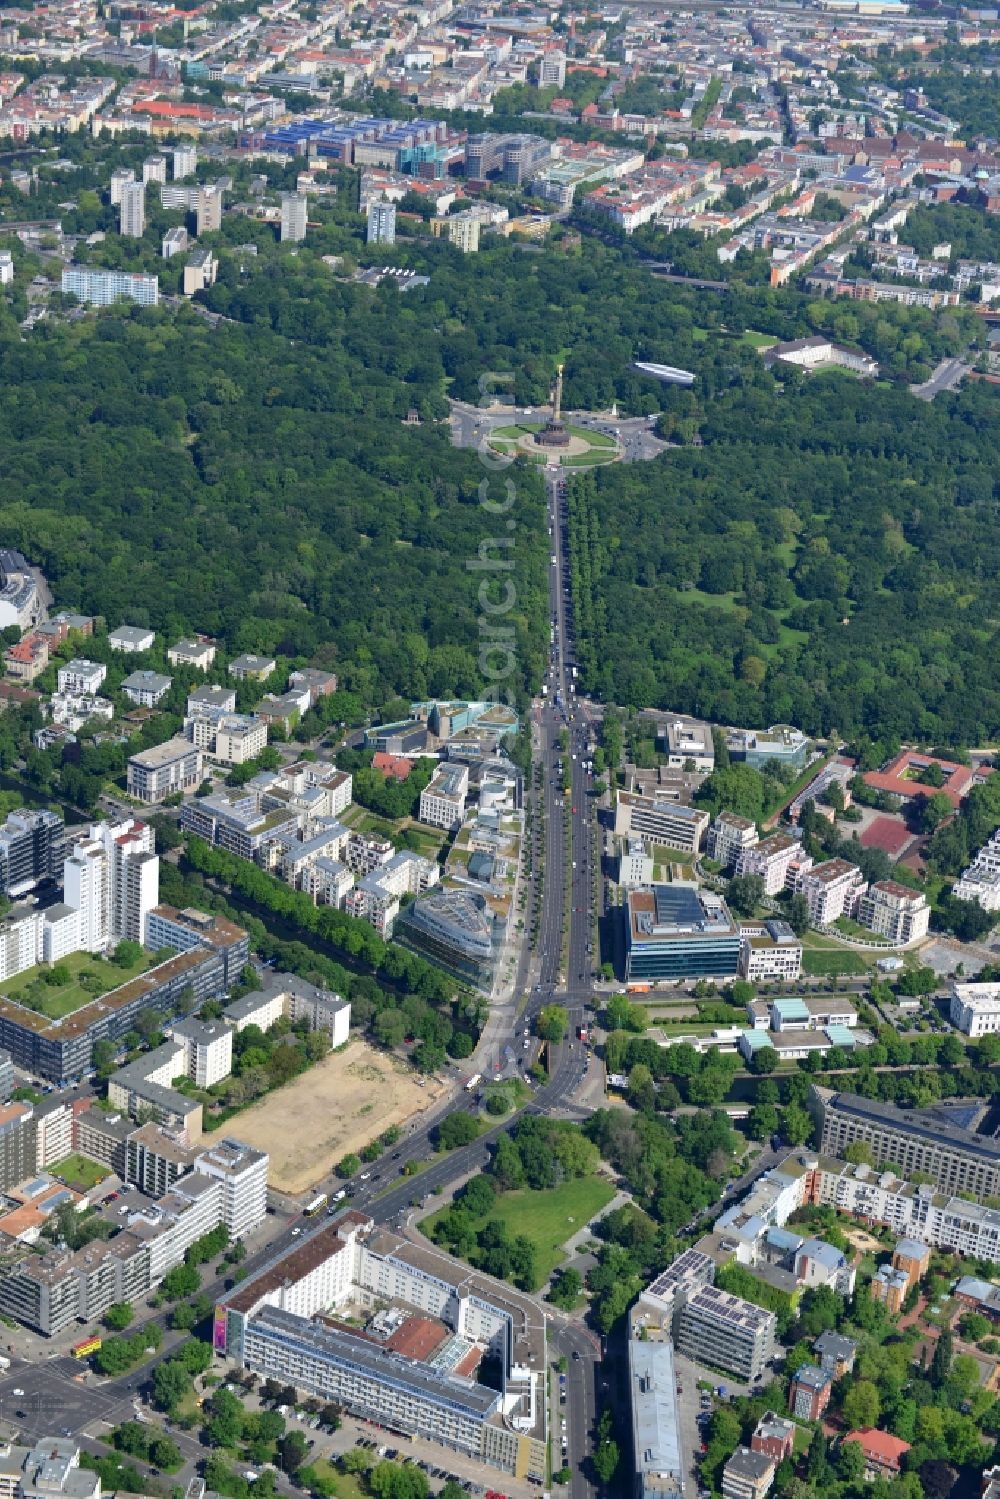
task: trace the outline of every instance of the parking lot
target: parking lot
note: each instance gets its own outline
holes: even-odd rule
[[[748,1394],[747,1386],[726,1375],[705,1369],[684,1355],[675,1351],[675,1369],[679,1391],[677,1396],[682,1457],[685,1475],[689,1478],[685,1493],[695,1494],[702,1491],[698,1470],[701,1458],[702,1425],[721,1402],[716,1392],[710,1397],[698,1388],[699,1382],[711,1383],[714,1393],[723,1386],[727,1397]]]
[[[432,1491],[437,1492],[451,1477],[467,1488],[473,1495],[484,1496],[487,1490],[515,1499],[537,1499],[539,1489],[526,1482],[487,1467],[480,1461],[418,1437],[411,1439],[382,1429],[360,1419],[345,1416],[341,1428],[333,1435],[320,1431],[313,1433],[316,1455],[335,1457],[358,1445],[375,1456],[394,1457],[396,1461],[413,1461],[425,1469]]]

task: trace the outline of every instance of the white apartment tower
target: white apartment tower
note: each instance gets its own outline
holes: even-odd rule
[[[146,917],[159,901],[159,859],[155,852],[155,840],[152,828],[146,824],[129,819],[126,823],[113,827],[110,834],[111,893],[111,935],[113,941],[125,939],[142,943],[145,938]]]
[[[567,59],[565,53],[560,49],[555,49],[544,53],[539,66],[539,87],[544,88],[555,86],[561,88],[565,83]]]
[[[120,232],[123,237],[141,238],[145,228],[145,188],[143,182],[133,182],[123,185],[121,193],[120,210]]]
[[[377,200],[369,205],[367,217],[367,244],[380,243],[393,244],[395,240],[396,218],[396,205],[386,200]]]
[[[307,230],[307,197],[302,193],[281,193],[280,240],[284,242],[299,242],[305,239]]]
[[[123,940],[144,941],[146,916],[158,903],[159,859],[155,852],[153,830],[147,825],[129,818],[117,824],[103,823],[92,825],[89,835],[75,845],[64,864],[65,903],[79,911],[80,947],[93,952]]]
[[[128,185],[135,182],[135,172],[129,168],[121,168],[116,170],[111,174],[109,192],[109,198],[112,206],[120,206],[124,189]]]
[[[194,146],[181,144],[172,148],[172,158],[173,180],[178,181],[195,174],[197,165],[197,153]]]
[[[157,153],[146,158],[143,163],[142,172],[143,183],[155,182],[160,184],[167,183],[167,159],[165,155]]]
[[[64,863],[64,903],[77,912],[75,947],[97,953],[108,946],[110,938],[110,875],[107,858],[98,841],[83,840],[73,848]]]

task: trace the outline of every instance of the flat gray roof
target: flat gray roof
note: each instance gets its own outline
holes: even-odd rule
[[[406,1358],[347,1330],[309,1321],[274,1307],[266,1307],[252,1320],[277,1338],[308,1347],[313,1354],[334,1364],[351,1366],[379,1382],[404,1387],[427,1401],[461,1411],[474,1419],[487,1420],[501,1400],[498,1392],[486,1386],[452,1376]]]
[[[638,1475],[675,1475],[679,1491],[683,1481],[673,1348],[670,1340],[650,1341],[631,1339],[628,1346],[635,1469]]]
[[[817,1090],[825,1107],[837,1113],[883,1125],[903,1133],[914,1135],[936,1144],[944,1144],[956,1149],[988,1160],[993,1163],[1000,1162],[1000,1140],[966,1130],[938,1116],[925,1112],[899,1109],[890,1104],[847,1093],[825,1094],[825,1090]]]

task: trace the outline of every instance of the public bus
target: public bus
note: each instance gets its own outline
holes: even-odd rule
[[[102,1337],[95,1334],[86,1338],[74,1346],[71,1351],[75,1358],[82,1359],[87,1357],[101,1348],[102,1344]]]
[[[304,1216],[309,1217],[317,1215],[328,1203],[328,1194],[322,1193],[314,1198],[304,1209]]]

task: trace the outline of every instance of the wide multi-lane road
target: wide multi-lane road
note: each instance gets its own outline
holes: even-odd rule
[[[550,1113],[570,1107],[586,1073],[588,1056],[576,1033],[593,1002],[593,916],[596,897],[593,812],[584,763],[590,730],[584,709],[576,705],[572,672],[574,657],[564,526],[564,482],[558,469],[545,475],[551,532],[550,595],[551,650],[546,678],[547,691],[535,711],[542,788],[533,805],[544,831],[537,959],[531,964],[526,950],[518,970],[521,996],[531,967],[536,970],[524,1004],[515,999],[499,1008],[510,1031],[498,1041],[521,1053],[519,1031],[548,1003],[564,1005],[569,1023],[565,1040],[548,1048],[548,1078],[526,1105],[527,1112]],[[407,1133],[389,1157],[351,1183],[351,1206],[368,1212],[378,1223],[404,1229],[414,1204],[484,1168],[497,1136],[512,1124],[509,1118],[467,1146],[434,1156],[433,1132],[445,1108]],[[580,1324],[554,1314],[551,1326],[553,1346],[567,1361],[567,1404],[553,1411],[553,1461],[559,1463],[561,1415],[566,1415],[571,1499],[594,1499],[589,1460],[598,1410],[599,1341]],[[298,1222],[247,1263],[249,1269],[302,1237],[293,1230],[313,1231]],[[570,793],[564,798],[559,770],[561,734],[568,730]],[[450,1107],[478,1112],[474,1098],[461,1096]],[[410,1162],[423,1168],[414,1177],[402,1174]],[[494,1035],[489,1051],[498,1050]]]

